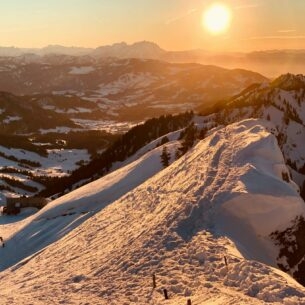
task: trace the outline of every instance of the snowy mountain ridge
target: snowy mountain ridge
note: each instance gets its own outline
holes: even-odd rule
[[[272,78],[280,74],[289,72],[300,73],[304,73],[304,62],[305,54],[304,50],[267,50],[263,51],[246,53],[240,52],[213,52],[201,49],[191,50],[171,51],[163,49],[154,42],[146,41],[142,41],[129,44],[123,42],[106,45],[95,48],[74,47],[70,47],[58,45],[50,45],[40,49],[34,48],[0,47],[0,57],[12,57],[17,58],[23,57],[29,63],[37,62],[46,57],[53,57],[61,56],[78,58],[79,62],[89,58],[106,58],[110,57],[125,58],[136,58],[155,59],[169,62],[184,63],[197,63],[211,65],[216,65],[231,69],[237,67],[258,72]]]
[[[223,125],[249,118],[260,118],[265,119],[273,123],[274,127],[271,131],[277,138],[280,147],[282,151],[287,164],[289,165],[292,178],[298,185],[302,192],[305,179],[305,173],[304,169],[305,163],[305,159],[304,155],[305,151],[304,141],[305,133],[305,84],[303,75],[296,75],[288,74],[282,76],[270,83],[259,84],[252,86],[245,90],[240,94],[230,99],[226,102],[218,104],[214,109],[211,109],[206,117],[206,122],[211,125]]]
[[[286,74],[282,75],[275,80],[274,80],[272,84],[274,87],[278,87],[284,90],[298,90],[305,87],[305,76],[301,74],[296,75],[289,73]]]
[[[198,304],[305,304],[305,290],[287,275],[252,259],[276,266],[280,248],[272,237],[272,233],[289,228],[297,217],[305,215],[305,208],[296,186],[290,179],[285,181],[288,170],[276,139],[268,130],[276,129],[272,122],[250,119],[210,131],[208,136],[182,157],[164,170],[158,165],[162,146],[152,150],[136,161],[55,201],[20,225],[3,227],[7,240],[6,247],[1,250],[3,258],[12,257],[14,249],[28,249],[24,256],[36,254],[0,274],[0,298],[11,304],[45,304],[58,303],[83,304],[164,304],[163,289],[168,289],[170,299],[167,304],[185,304],[188,298]],[[150,173],[147,180],[129,184],[128,174],[138,167],[142,172],[144,166]],[[104,204],[101,195],[110,188],[117,197]],[[172,153],[178,144],[173,135],[173,142],[165,144]],[[157,278],[157,289],[152,289],[152,274]],[[92,210],[100,211],[90,218],[84,213]],[[125,193],[116,194],[124,184],[127,188]],[[48,247],[38,249],[39,242]]]

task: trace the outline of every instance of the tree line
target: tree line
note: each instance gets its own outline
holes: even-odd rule
[[[141,148],[152,141],[169,133],[186,127],[188,126],[194,115],[192,111],[176,115],[164,115],[158,118],[153,118],[148,120],[144,123],[134,127],[120,137],[107,149],[103,153],[96,156],[88,163],[73,171],[70,176],[53,179],[45,178],[45,183],[46,189],[40,192],[40,196],[48,197],[57,194],[61,195],[65,193],[65,191],[71,191],[74,184],[82,180],[88,180],[92,181],[97,179],[108,173],[115,162],[122,162],[131,156]]]

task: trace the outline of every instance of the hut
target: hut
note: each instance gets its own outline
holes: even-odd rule
[[[41,197],[27,197],[23,196],[25,197],[7,197],[6,200],[6,206],[3,207],[3,214],[8,214],[8,215],[12,214],[16,215],[19,214],[22,208],[32,207],[40,209],[44,207],[48,202],[47,198]]]

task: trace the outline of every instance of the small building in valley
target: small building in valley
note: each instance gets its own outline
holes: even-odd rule
[[[9,214],[7,215],[13,214],[15,215],[20,213],[20,210],[23,208],[32,207],[40,209],[44,207],[48,202],[47,198],[41,197],[7,197],[6,200],[6,206],[3,207],[3,214]]]

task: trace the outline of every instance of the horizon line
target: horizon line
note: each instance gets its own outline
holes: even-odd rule
[[[169,52],[184,52],[197,51],[201,51],[213,54],[226,54],[235,53],[246,54],[258,52],[262,52],[297,51],[305,51],[305,47],[303,48],[289,48],[277,49],[273,48],[267,49],[269,48],[263,49],[255,49],[247,51],[231,50],[223,50],[225,51],[217,50],[209,50],[201,48],[185,49],[174,49],[168,50],[162,47],[157,43],[152,41],[144,40],[139,40],[131,43],[125,41],[115,42],[111,44],[98,45],[94,47],[77,45],[65,45],[57,43],[52,43],[44,46],[38,47],[28,47],[12,45],[7,46],[3,45],[0,45],[0,48],[5,48],[9,49],[10,48],[22,50],[42,50],[51,47],[60,47],[73,49],[96,50],[101,47],[109,47],[120,44],[126,44],[126,46],[132,46],[139,43],[149,43],[157,45],[162,51]]]

